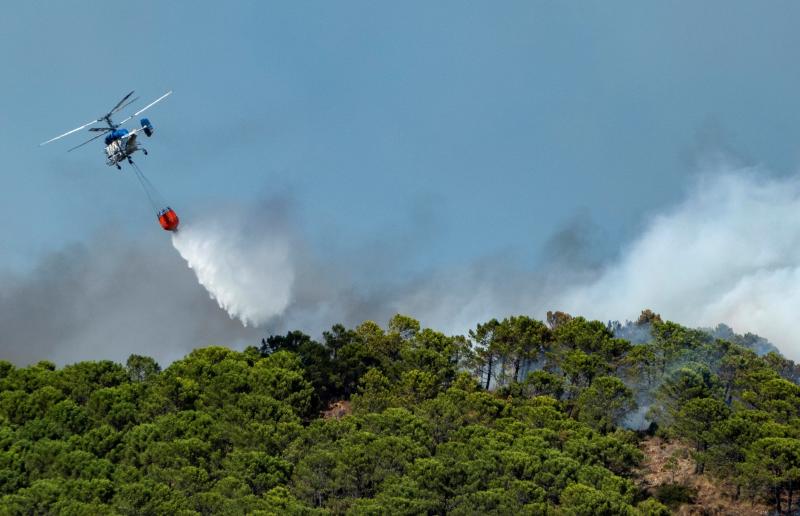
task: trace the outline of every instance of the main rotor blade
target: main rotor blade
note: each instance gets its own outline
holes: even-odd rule
[[[172,89],[154,101],[132,115],[122,121],[119,125],[123,124],[134,117],[137,116],[146,110],[162,100],[172,94]]]
[[[105,135],[101,133],[94,137],[74,147],[70,148],[67,152],[70,152],[91,142]]]
[[[113,114],[134,92],[135,91],[132,91],[126,95],[110,110],[109,114]]]
[[[107,127],[92,127],[94,128],[89,128],[89,131],[95,132],[97,131],[101,131],[106,132],[111,131],[111,129]]]
[[[101,121],[103,119],[98,119],[89,122],[79,127],[69,131],[56,137],[44,142],[40,143],[39,146],[45,145],[46,144],[64,137],[78,131],[83,129],[93,124]]]
[[[137,97],[135,98],[130,100],[124,104],[114,109],[110,114],[112,114],[122,110],[124,108],[136,101],[141,97]]]

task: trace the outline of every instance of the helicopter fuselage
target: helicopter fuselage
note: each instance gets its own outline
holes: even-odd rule
[[[105,150],[107,158],[106,164],[109,166],[114,166],[127,159],[135,152],[140,149],[137,140],[137,133],[133,133],[112,140],[106,145]]]

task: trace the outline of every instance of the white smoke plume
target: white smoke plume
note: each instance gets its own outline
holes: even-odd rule
[[[562,309],[589,317],[605,319],[622,319],[635,316],[643,308],[648,307],[683,325],[710,327],[722,322],[731,325],[736,331],[757,333],[773,342],[790,358],[800,359],[800,328],[797,317],[800,312],[800,177],[777,178],[760,169],[728,169],[700,176],[687,198],[673,209],[653,219],[638,238],[624,249],[619,259],[607,266],[595,281],[569,289],[559,302]]]
[[[246,216],[228,208],[224,213],[193,220],[181,226],[172,239],[173,245],[195,273],[199,282],[209,294],[230,317],[239,319],[244,325],[259,326],[282,314],[290,304],[295,274],[290,252],[288,239],[274,227],[248,224]]]

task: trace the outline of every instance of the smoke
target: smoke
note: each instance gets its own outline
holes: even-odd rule
[[[181,213],[183,226],[172,241],[177,253],[165,243],[167,235],[150,227],[144,238],[103,231],[84,244],[71,246],[48,256],[28,275],[0,275],[0,357],[20,364],[45,359],[61,363],[87,359],[124,360],[130,353],[149,354],[164,364],[195,348],[210,345],[240,346],[257,343],[267,334],[299,329],[316,337],[336,322],[352,326],[369,319],[384,323],[396,312],[418,317],[422,324],[451,334],[462,334],[487,319],[523,313],[543,318],[547,310],[556,309],[603,320],[624,320],[636,317],[643,308],[650,308],[681,324],[713,328],[723,322],[739,333],[755,332],[775,343],[788,358],[800,359],[800,341],[795,322],[800,300],[800,177],[777,178],[759,169],[725,168],[697,178],[684,201],[647,222],[641,233],[612,259],[600,260],[595,251],[603,245],[602,233],[583,216],[576,217],[544,243],[539,263],[532,265],[508,252],[486,256],[465,265],[409,273],[410,249],[425,248],[412,232],[419,222],[410,221],[411,231],[399,250],[368,238],[345,249],[303,238],[300,223],[292,217],[290,200],[272,198],[250,206],[219,206]]]
[[[193,274],[168,244],[167,235],[155,226],[139,237],[110,230],[101,231],[85,243],[72,245],[46,256],[27,274],[0,275],[0,358],[20,365],[46,359],[61,364],[77,361],[109,359],[123,362],[133,353],[152,356],[164,365],[198,347],[216,345],[238,346],[257,343],[261,332],[243,327],[239,322],[230,320],[198,286]]]
[[[195,273],[199,282],[226,312],[233,318],[238,318],[245,326],[250,325],[258,326],[283,313],[290,303],[294,278],[294,269],[289,251],[289,243],[283,235],[269,227],[256,228],[246,223],[246,218],[232,209],[226,209],[224,215],[209,216],[184,224],[172,239],[173,245]]]
[[[668,318],[689,326],[715,327],[719,323],[725,323],[740,331],[757,333],[777,344],[784,354],[795,359],[800,358],[800,339],[796,318],[800,308],[800,177],[776,178],[757,168],[734,169],[727,168],[700,176],[684,201],[669,211],[652,219],[641,235],[625,248],[618,259],[606,266],[594,281],[568,289],[558,302],[562,309],[594,318],[619,319],[632,316],[646,306]]]

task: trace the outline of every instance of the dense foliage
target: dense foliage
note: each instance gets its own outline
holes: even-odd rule
[[[698,469],[738,488],[741,496],[768,500],[780,511],[798,507],[794,490],[800,481],[800,391],[797,366],[774,353],[760,357],[742,342],[738,344],[664,321],[649,311],[632,326],[647,332],[649,342],[637,344],[614,336],[614,326],[561,313],[548,314],[547,324],[521,315],[478,325],[467,338],[445,336],[401,315],[393,318],[385,329],[369,321],[352,330],[337,324],[318,342],[299,332],[269,338],[241,352],[219,347],[199,349],[163,370],[150,358],[132,355],[124,366],[108,361],[78,363],[59,369],[47,361],[21,369],[0,361],[0,513],[23,514],[385,514],[669,514],[668,508],[636,484],[636,469],[643,457],[638,445],[646,430],[692,442]],[[321,417],[321,411],[337,400],[349,400],[353,411],[341,417]]]

